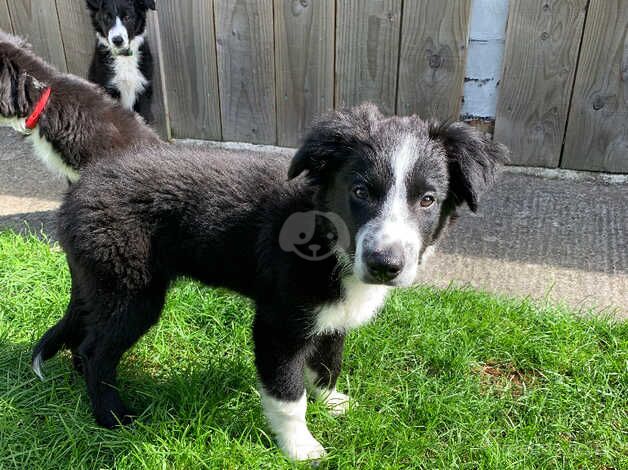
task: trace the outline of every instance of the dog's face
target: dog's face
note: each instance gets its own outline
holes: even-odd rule
[[[91,15],[93,25],[101,42],[111,49],[115,54],[123,54],[129,51],[130,42],[135,38],[144,34],[146,26],[146,18],[148,9],[156,10],[155,0],[87,0],[87,5]]]
[[[454,214],[457,207],[465,202],[475,212],[479,196],[492,182],[496,165],[507,159],[506,147],[491,141],[479,131],[463,123],[444,125],[422,121],[417,116],[384,118],[374,105],[366,104],[348,111],[337,112],[317,124],[293,159],[289,172],[291,179],[306,170],[310,184],[319,185],[319,209],[339,215],[349,229],[351,244],[348,249],[340,248],[353,262],[353,273],[365,283],[408,286],[414,282],[427,249],[435,243]]]

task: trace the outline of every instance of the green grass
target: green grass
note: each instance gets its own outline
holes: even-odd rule
[[[420,288],[395,294],[375,323],[350,334],[339,388],[355,398],[359,405],[342,418],[332,419],[318,403],[308,407],[310,429],[330,452],[320,468],[597,468],[628,468],[628,325],[607,319],[581,318],[561,308],[538,308],[526,301],[502,299],[469,290]],[[56,246],[6,232],[0,234],[0,469],[122,468],[280,468],[293,466],[280,453],[270,438],[259,406],[249,327],[253,313],[249,301],[224,291],[208,289],[192,282],[180,282],[171,290],[161,322],[124,357],[119,374],[123,396],[135,410],[144,411],[135,425],[127,430],[109,431],[96,427],[92,419],[83,381],[71,369],[67,352],[45,364],[46,382],[38,381],[29,368],[30,350],[34,341],[63,314],[69,292],[69,276],[63,255]]]

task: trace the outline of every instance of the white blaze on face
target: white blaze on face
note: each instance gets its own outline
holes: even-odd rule
[[[124,49],[128,47],[129,43],[129,39],[128,32],[126,28],[119,17],[117,17],[114,26],[110,30],[108,34],[108,42],[112,48]],[[118,46],[114,42],[114,38],[121,37],[123,40],[123,44]]]
[[[391,164],[393,176],[392,184],[382,206],[380,215],[359,230],[356,245],[356,274],[360,277],[366,276],[366,267],[363,261],[363,252],[368,251],[382,251],[393,245],[401,245],[404,258],[404,266],[402,271],[394,281],[394,285],[405,286],[411,285],[415,278],[418,266],[418,258],[422,245],[417,226],[412,216],[408,201],[408,190],[406,182],[413,169],[418,157],[415,141],[412,137],[407,137],[394,152],[391,158]]]

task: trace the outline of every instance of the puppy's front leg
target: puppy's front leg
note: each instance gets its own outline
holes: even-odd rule
[[[337,416],[344,414],[348,410],[350,398],[345,394],[336,391],[336,383],[341,370],[344,345],[344,333],[318,335],[313,339],[313,351],[307,360],[305,371],[306,384],[310,394],[323,401],[332,415]]]
[[[261,383],[260,392],[263,410],[279,446],[286,456],[294,460],[307,460],[322,458],[326,453],[323,447],[312,435],[307,427],[306,418],[307,402],[303,377],[305,361],[305,344],[288,337],[284,338],[277,331],[257,320],[254,327],[254,335],[256,363]]]

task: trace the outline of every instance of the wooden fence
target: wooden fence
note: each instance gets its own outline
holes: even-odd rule
[[[447,119],[458,118],[462,101],[471,0],[158,0],[158,14],[151,14],[149,35],[158,60],[156,111],[158,129],[168,137],[239,141],[295,147],[317,113],[371,99],[387,113],[411,114]],[[514,164],[628,173],[628,0],[510,0],[505,52],[495,124],[495,137],[512,147]],[[0,0],[0,28],[29,37],[37,52],[63,70],[85,76],[95,41],[83,0]]]

